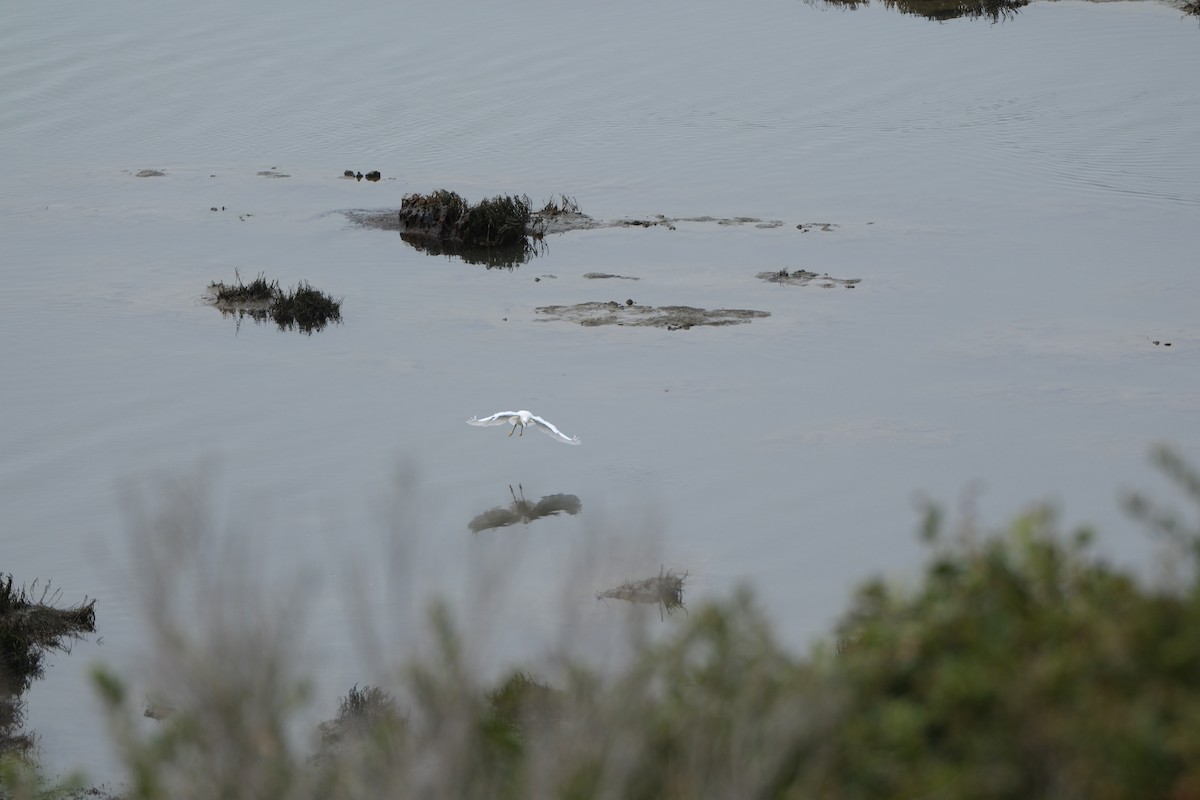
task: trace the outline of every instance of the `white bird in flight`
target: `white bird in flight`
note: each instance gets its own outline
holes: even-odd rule
[[[537,416],[526,410],[518,411],[503,411],[483,418],[473,417],[467,421],[468,424],[478,426],[493,426],[505,424],[509,424],[513,426],[509,433],[509,437],[520,427],[522,437],[525,428],[531,425],[549,435],[557,441],[567,444],[576,445],[582,444],[578,436],[568,437],[549,421]]]

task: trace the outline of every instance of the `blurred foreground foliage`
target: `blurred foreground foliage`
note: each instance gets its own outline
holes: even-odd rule
[[[520,671],[492,686],[477,685],[463,664],[461,637],[443,606],[432,608],[433,653],[401,669],[394,688],[402,701],[380,687],[352,688],[335,720],[321,726],[320,753],[313,757],[298,754],[281,734],[294,692],[283,681],[260,708],[253,676],[173,716],[152,734],[134,731],[129,698],[119,678],[104,672],[97,678],[129,776],[128,797],[879,798],[1200,798],[1200,528],[1151,499],[1134,494],[1126,499],[1130,512],[1162,536],[1177,569],[1151,584],[1095,555],[1089,530],[1064,532],[1050,510],[1035,507],[997,535],[975,535],[969,527],[950,532],[936,509],[928,512],[923,530],[932,554],[925,571],[908,585],[876,579],[858,589],[833,638],[800,658],[777,643],[767,617],[746,591],[673,620],[670,634],[637,642],[630,663],[615,675],[569,663],[554,687]],[[1158,462],[1200,509],[1200,477],[1165,450]],[[221,684],[243,680],[240,674],[217,671]],[[17,795],[22,784],[9,772],[7,787]]]

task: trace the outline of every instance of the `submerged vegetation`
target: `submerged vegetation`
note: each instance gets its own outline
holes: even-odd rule
[[[1186,516],[1140,494],[1127,497],[1126,506],[1167,546],[1174,572],[1149,583],[1097,556],[1090,530],[1063,531],[1051,510],[1035,507],[1002,531],[984,536],[970,520],[951,530],[938,509],[928,508],[921,531],[931,555],[920,577],[906,583],[875,578],[858,589],[831,638],[799,656],[776,641],[768,617],[745,590],[664,622],[661,636],[631,635],[629,656],[617,669],[601,672],[578,660],[557,661],[551,680],[523,668],[482,682],[467,664],[466,641],[446,607],[434,604],[429,616],[432,648],[398,665],[389,684],[352,689],[313,738],[317,758],[297,749],[283,732],[308,695],[285,638],[251,627],[242,608],[207,642],[190,630],[158,628],[164,642],[173,642],[171,679],[180,691],[179,710],[149,731],[130,724],[134,705],[124,681],[109,671],[96,676],[129,777],[126,798],[232,797],[687,798],[698,797],[833,798],[926,797],[1011,798],[1184,798],[1200,794],[1200,526],[1200,476],[1177,456],[1161,450],[1157,462],[1196,507]],[[682,577],[660,570],[660,576],[612,590],[628,594],[682,588]],[[9,769],[0,780],[0,793],[21,796],[23,773]]]
[[[213,303],[225,316],[236,316],[239,321],[247,316],[259,323],[271,318],[281,330],[297,329],[306,334],[321,330],[330,323],[339,323],[341,302],[315,289],[302,280],[293,291],[282,291],[277,281],[270,282],[261,274],[247,285],[236,272],[234,283],[213,282],[209,288]]]

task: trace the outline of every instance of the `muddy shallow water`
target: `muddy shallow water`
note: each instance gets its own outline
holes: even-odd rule
[[[660,608],[596,601],[596,594],[655,575],[685,575],[686,606],[750,581],[788,642],[799,648],[830,626],[857,580],[881,570],[902,575],[918,561],[913,496],[923,492],[952,504],[971,493],[984,524],[997,524],[1035,499],[1059,502],[1067,520],[1097,522],[1110,557],[1148,563],[1149,545],[1116,508],[1120,489],[1154,484],[1145,448],[1164,439],[1200,462],[1195,216],[1200,208],[1200,57],[1195,20],[1154,4],[1032,4],[1010,20],[934,23],[872,7],[849,12],[784,1],[753,6],[608,4],[583,11],[531,0],[510,8],[366,6],[352,14],[289,2],[257,16],[230,2],[150,17],[135,8],[79,8],[65,21],[38,5],[14,10],[0,35],[0,138],[9,157],[0,196],[5,282],[1,289],[0,568],[22,580],[51,577],[70,601],[94,596],[100,642],[57,656],[27,699],[49,765],[113,769],[86,679],[97,659],[137,674],[147,642],[140,620],[131,485],[151,504],[172,496],[156,482],[166,476],[207,476],[214,527],[262,549],[256,562],[267,584],[302,573],[316,592],[301,649],[318,685],[314,717],[329,717],[350,685],[368,682],[353,632],[363,624],[345,585],[362,586],[395,657],[413,640],[411,620],[436,592],[464,611],[480,667],[531,658],[562,640],[593,654],[630,612],[659,622]],[[502,193],[572,197],[596,220],[645,221],[551,234],[530,260],[500,270],[414,249],[394,231],[365,229],[346,217],[351,209],[396,209],[403,194],[440,188],[475,199]],[[236,274],[309,284],[341,300],[341,323],[306,336],[223,317],[203,299],[207,286]],[[632,300],[636,307],[761,310],[748,324],[667,328],[546,321],[537,309]],[[464,423],[504,408],[530,408],[585,441],[579,448]],[[518,499],[575,497],[579,511],[524,519]],[[857,281],[852,290],[793,279],[807,274]],[[476,535],[472,523],[515,514],[522,519]],[[345,168],[382,172],[380,181],[345,180]]]

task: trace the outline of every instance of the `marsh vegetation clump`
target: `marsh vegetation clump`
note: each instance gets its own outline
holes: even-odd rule
[[[568,196],[564,194],[560,194],[558,199],[551,198],[545,204],[537,213],[541,217],[557,217],[566,214],[582,214],[581,210],[576,198]]]
[[[297,329],[306,334],[321,330],[331,323],[341,323],[340,301],[311,287],[307,282],[301,281],[293,291],[282,290],[277,281],[269,281],[261,274],[247,285],[235,271],[235,283],[215,282],[210,284],[209,291],[213,303],[225,316],[236,316],[239,321],[247,316],[259,323],[271,318],[281,330]]]
[[[402,238],[416,248],[434,255],[458,256],[471,263],[480,263],[490,266],[513,267],[526,262],[539,252],[530,240],[540,238],[533,219],[530,200],[527,196],[496,196],[472,205],[454,191],[438,190],[428,194],[411,194],[403,198],[398,217]]]
[[[294,291],[281,292],[272,304],[270,309],[272,318],[281,329],[295,327],[306,334],[321,329],[331,322],[340,322],[340,301],[335,301],[330,296],[312,288],[307,282],[301,282]]]
[[[13,576],[0,574],[0,686],[23,690],[42,675],[42,660],[46,651],[69,649],[70,643],[95,630],[95,599],[65,609],[56,605],[61,600],[61,591],[46,583],[39,589],[36,581],[28,587],[15,587]]]
[[[466,247],[485,248],[508,247],[520,245],[530,233],[531,205],[528,196],[496,196],[472,205],[456,192],[445,190],[438,190],[427,195],[411,194],[403,198],[399,215],[402,230],[411,235],[424,235],[457,242]]]
[[[401,230],[414,234],[421,234],[442,239],[450,239],[455,237],[460,222],[470,206],[465,199],[457,193],[449,190],[440,189],[428,194],[415,193],[405,196],[402,200],[399,215]]]
[[[240,305],[261,304],[267,307],[280,293],[278,281],[268,282],[262,272],[250,283],[243,282],[239,274],[235,271],[235,283],[227,284],[220,282],[214,282],[210,284],[210,288],[218,304]]]
[[[95,630],[95,599],[70,607],[60,607],[61,591],[53,588],[48,581],[39,588],[37,581],[27,587],[15,585],[12,574],[0,574],[0,763],[6,755],[27,756],[35,745],[35,736],[22,731],[25,715],[24,692],[44,674],[44,656],[49,650],[69,651],[72,643]]]
[[[468,208],[462,219],[460,235],[465,244],[486,247],[508,247],[524,243],[529,231],[531,216],[530,199],[526,196],[497,196],[480,201],[477,205]]]

